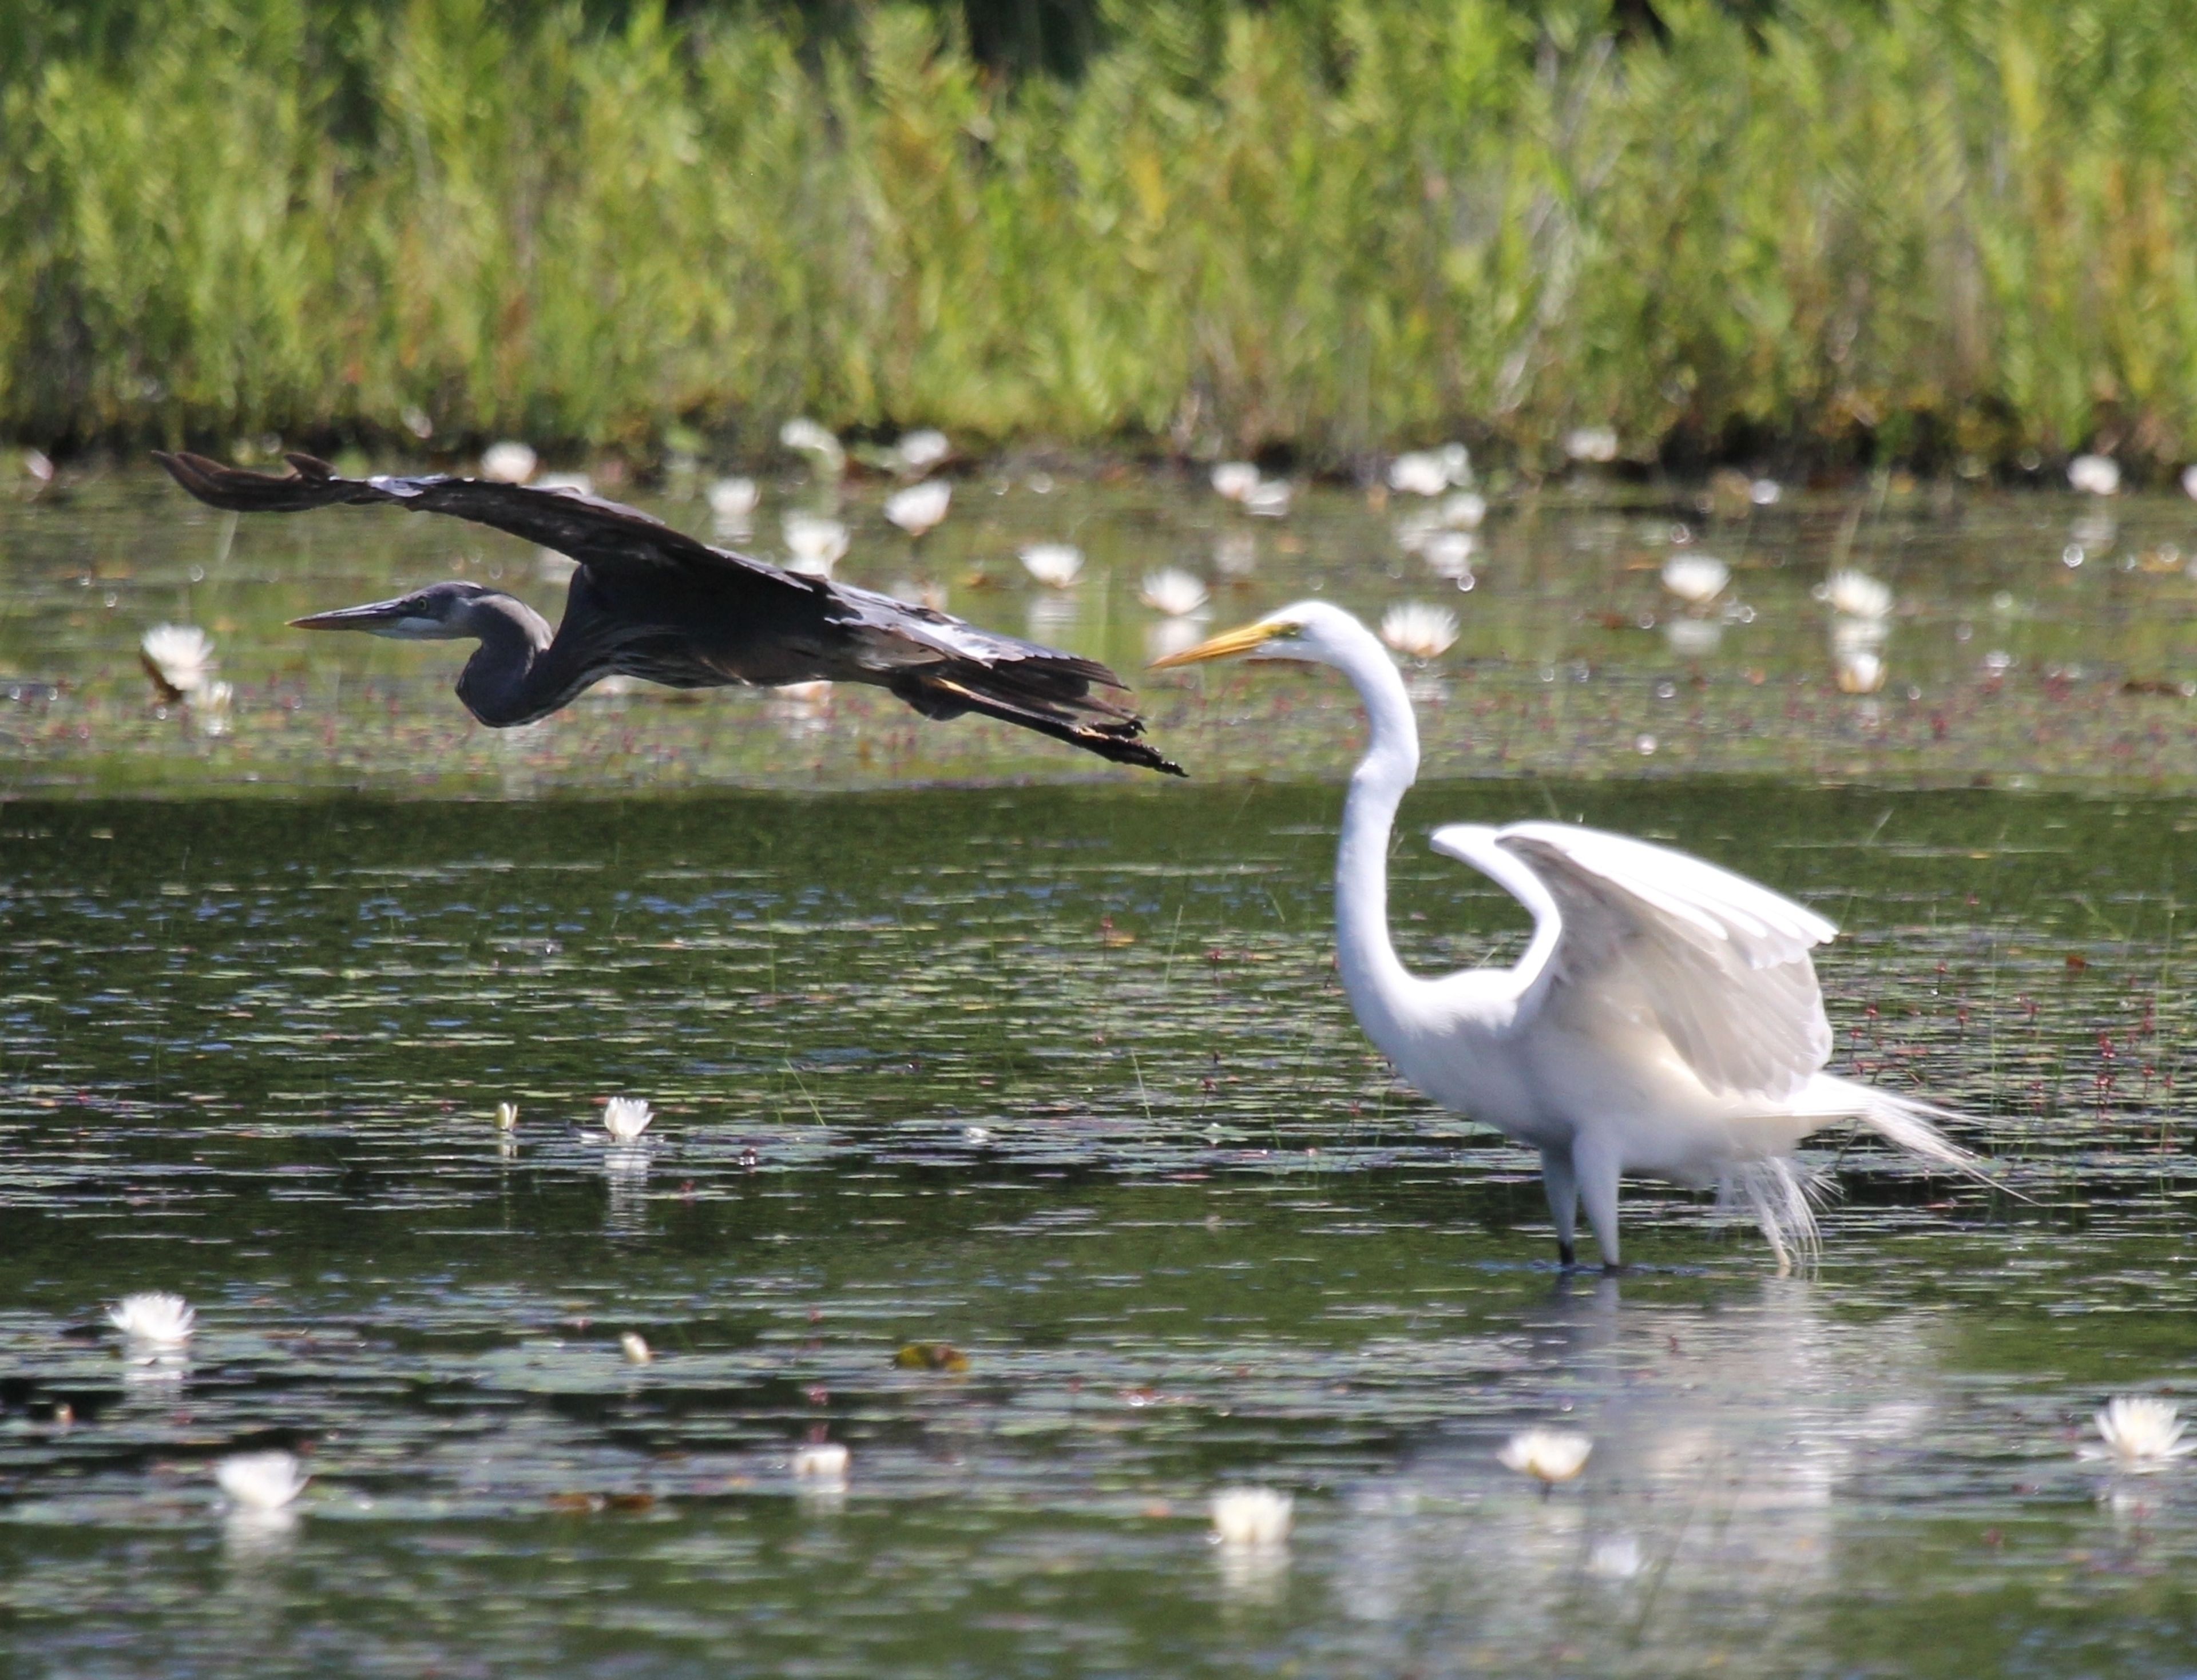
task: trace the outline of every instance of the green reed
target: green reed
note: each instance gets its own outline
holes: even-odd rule
[[[149,11],[120,51],[20,67],[0,96],[0,426],[34,442],[393,435],[416,408],[446,442],[503,432],[645,455],[695,434],[722,450],[752,449],[798,411],[843,427],[939,423],[962,438],[1203,451],[1281,447],[1321,464],[1458,433],[1544,464],[1570,426],[1614,425],[1630,455],[2015,459],[2102,446],[2136,463],[2178,461],[2197,432],[2197,67],[2183,0],[1889,0],[1879,8],[1800,0],[1750,26],[1708,4],[1669,4],[1670,41],[1612,39],[1601,6],[1521,12],[1489,0],[1236,13],[1156,4],[1122,12],[1107,48],[1076,81],[991,77],[930,12],[883,7],[820,49],[752,17],[592,26],[574,11],[523,22],[484,0],[424,0],[351,18],[339,52],[315,38],[306,0],[235,0]]]

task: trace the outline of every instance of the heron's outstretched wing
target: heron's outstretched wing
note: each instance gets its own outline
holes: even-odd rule
[[[227,510],[290,512],[339,504],[383,504],[449,515],[490,526],[571,557],[584,570],[573,599],[587,600],[593,622],[571,629],[623,644],[642,676],[677,669],[686,682],[785,682],[820,678],[881,685],[929,717],[979,713],[1046,734],[1112,761],[1181,774],[1180,769],[1141,739],[1145,726],[1131,710],[1094,691],[1127,687],[1104,664],[965,623],[946,614],[816,576],[797,574],[699,541],[640,511],[571,489],[546,490],[441,475],[347,479],[313,456],[289,455],[293,474],[281,478],[237,469],[196,455],[155,453],[172,477],[198,500]],[[597,674],[617,668],[614,653]]]
[[[1700,1080],[1712,1090],[1783,1101],[1802,1087],[1829,1060],[1833,1043],[1810,953],[1837,931],[1827,919],[1752,881],[1689,855],[1625,837],[1554,822],[1527,822],[1504,826],[1455,826],[1435,832],[1435,849],[1476,866],[1513,892],[1535,913],[1537,935],[1517,969],[1521,1009],[1551,1011],[1586,1022],[1609,1009],[1649,1016]]]

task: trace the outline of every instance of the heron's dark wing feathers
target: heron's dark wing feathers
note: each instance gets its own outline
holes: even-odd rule
[[[712,547],[638,510],[573,489],[543,489],[436,474],[347,479],[314,456],[290,454],[293,476],[278,477],[239,469],[195,455],[154,453],[182,487],[208,505],[239,512],[292,512],[335,505],[387,505],[461,518],[548,547],[611,576],[631,568],[686,567],[706,573],[737,573],[766,588],[774,585],[810,596],[822,580],[808,579],[733,553]]]
[[[1183,772],[1140,739],[1144,724],[1127,708],[1093,691],[1126,686],[1104,664],[974,626],[936,611],[778,567],[704,543],[637,510],[572,490],[544,490],[439,475],[348,479],[311,455],[289,455],[293,476],[277,477],[238,469],[193,454],[156,454],[181,486],[200,501],[225,510],[288,512],[343,504],[384,504],[467,518],[566,554],[580,564],[558,641],[570,668],[545,712],[613,669],[685,687],[735,681],[779,683],[820,678],[880,685],[926,715],[942,718],[975,712],[1035,730],[1113,761],[1179,774]]]

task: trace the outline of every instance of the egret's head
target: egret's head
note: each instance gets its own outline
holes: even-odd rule
[[[1325,602],[1308,600],[1287,606],[1265,617],[1153,662],[1152,669],[1166,669],[1231,657],[1348,665],[1350,655],[1369,643],[1378,649],[1369,631],[1346,611]]]
[[[478,635],[476,610],[482,599],[497,593],[469,582],[442,582],[392,600],[308,616],[292,622],[292,627],[329,630],[354,630],[391,638],[416,640],[453,640]]]

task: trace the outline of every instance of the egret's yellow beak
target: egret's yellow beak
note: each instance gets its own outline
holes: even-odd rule
[[[1172,668],[1247,653],[1272,640],[1288,634],[1292,627],[1285,623],[1269,621],[1260,621],[1221,634],[1193,646],[1153,661],[1148,669],[1156,669]]]

